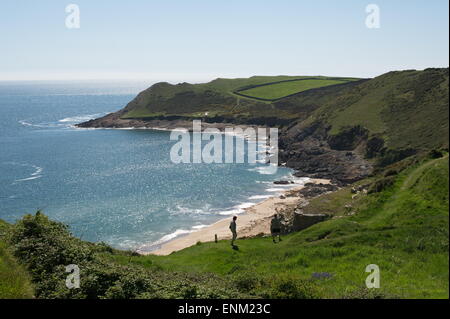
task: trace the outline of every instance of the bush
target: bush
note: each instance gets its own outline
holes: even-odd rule
[[[267,292],[263,293],[263,297],[271,299],[311,299],[318,298],[319,296],[317,289],[310,280],[304,280],[289,276],[284,276],[282,277],[276,277],[271,283],[271,288]]]
[[[355,290],[348,292],[343,295],[342,299],[397,299],[401,297],[395,295],[389,294],[384,291],[381,289],[369,289],[365,287],[362,287]]]
[[[379,158],[378,159],[376,165],[380,167],[385,167],[392,164],[400,161],[408,157],[415,155],[417,152],[416,150],[409,148],[408,149],[392,150],[390,149],[385,151],[383,155]]]
[[[435,159],[440,158],[444,156],[443,152],[439,150],[434,149],[430,151],[428,155],[430,157],[428,158]]]
[[[378,180],[372,184],[371,185],[368,190],[369,195],[370,194],[374,193],[378,193],[384,190],[390,186],[394,184],[396,176],[389,176]]]
[[[398,174],[398,171],[394,169],[389,169],[385,171],[384,176],[385,177],[394,176]]]
[[[229,283],[213,275],[203,274],[204,275],[157,271],[153,266],[152,271],[134,264],[122,265],[115,262],[111,257],[118,254],[129,256],[130,252],[122,252],[114,250],[105,244],[94,244],[82,241],[72,236],[64,224],[49,220],[46,216],[39,212],[35,215],[27,215],[14,225],[10,239],[15,255],[28,269],[32,276],[32,280],[36,288],[36,298],[104,298],[119,299],[142,298],[246,298]],[[76,264],[80,270],[80,288],[67,289],[66,284],[66,267],[70,264]]]
[[[259,287],[261,280],[254,273],[250,273],[246,272],[247,273],[242,273],[235,276],[234,275],[233,281],[237,289],[242,292],[249,293],[253,292]]]

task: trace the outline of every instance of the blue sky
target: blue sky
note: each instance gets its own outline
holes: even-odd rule
[[[0,2],[0,80],[111,79],[143,79],[173,81],[202,81],[220,77],[242,77],[254,75],[316,75],[374,77],[390,70],[419,69],[430,67],[449,67],[448,0],[313,0],[308,1],[296,0],[146,0],[109,1],[105,0],[43,0],[37,1],[11,0]],[[65,25],[66,16],[65,7],[72,2],[80,7],[80,29],[67,29]],[[366,28],[366,5],[376,3],[380,9],[381,29]]]

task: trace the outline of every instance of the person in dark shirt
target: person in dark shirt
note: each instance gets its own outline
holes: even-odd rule
[[[237,237],[237,226],[236,224],[237,216],[234,216],[232,222],[230,224],[229,228],[232,233],[232,236],[231,245],[234,246],[234,243]]]
[[[271,233],[273,238],[273,242],[276,243],[276,238],[278,235],[278,241],[282,241],[281,238],[280,233],[281,235],[281,218],[279,218],[278,214],[275,214],[272,219],[271,222]]]

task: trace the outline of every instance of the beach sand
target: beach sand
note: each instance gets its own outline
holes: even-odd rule
[[[238,215],[237,224],[238,239],[243,238],[270,234],[270,222],[272,217],[276,212],[276,208],[282,209],[296,206],[303,198],[297,192],[305,186],[299,186],[285,191],[283,194],[269,198],[246,209],[243,214]],[[171,253],[194,245],[198,242],[210,242],[215,240],[215,236],[217,233],[218,240],[231,239],[231,234],[229,227],[232,217],[231,216],[199,230],[174,239],[161,245],[159,249],[148,252],[139,252],[142,254],[167,255]],[[310,179],[308,183],[320,183],[327,184],[330,180],[318,179]]]

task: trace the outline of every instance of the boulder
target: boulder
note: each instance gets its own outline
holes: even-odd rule
[[[286,185],[290,184],[290,181],[282,180],[278,181],[274,181],[273,183],[277,185]]]
[[[300,231],[309,227],[315,224],[323,221],[327,219],[329,216],[325,214],[312,214],[296,213],[294,214],[293,225],[293,231]]]

